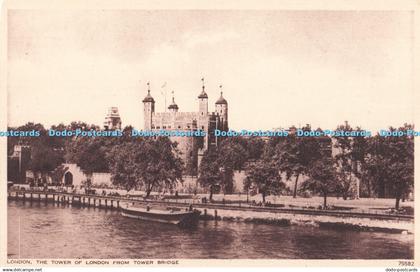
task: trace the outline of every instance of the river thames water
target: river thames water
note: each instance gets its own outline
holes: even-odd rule
[[[88,208],[65,207],[51,204],[10,201],[8,205],[8,258],[144,258],[235,258],[320,259],[412,259],[414,252],[414,235],[410,235],[340,230],[328,230],[306,226],[290,226],[284,227],[249,223],[214,221],[201,222],[195,230],[181,229],[175,226],[157,223],[145,222],[123,217],[116,211]]]

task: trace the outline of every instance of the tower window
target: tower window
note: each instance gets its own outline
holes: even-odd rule
[[[181,129],[181,126],[178,126],[178,129]]]

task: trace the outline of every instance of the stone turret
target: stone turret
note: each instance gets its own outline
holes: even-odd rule
[[[223,97],[223,93],[221,90],[219,99],[216,101],[215,105],[215,109],[217,116],[218,114],[220,118],[221,128],[223,130],[228,130],[228,104],[227,100]],[[222,87],[223,86],[220,86],[220,90]]]
[[[202,90],[198,97],[199,101],[199,115],[202,116],[207,116],[208,114],[208,96],[206,92],[205,91],[204,78],[202,78]]]
[[[169,106],[168,108],[170,112],[177,112],[179,108],[177,104],[175,103],[174,96],[172,98],[172,102]]]
[[[120,116],[117,107],[110,107],[108,110],[108,112],[105,118],[104,124],[104,128],[107,130],[121,130],[121,124],[122,124]]]
[[[144,130],[151,130],[152,124],[152,117],[155,110],[155,101],[151,95],[150,92],[150,83],[147,83],[148,88],[148,92],[147,96],[143,99],[144,109]]]

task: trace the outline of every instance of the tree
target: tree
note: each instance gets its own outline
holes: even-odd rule
[[[233,179],[235,170],[241,170],[247,160],[248,154],[244,146],[246,143],[243,138],[226,138],[216,147],[210,147],[204,154],[198,170],[199,174],[199,183],[204,187],[209,187],[210,193],[209,199],[212,200],[213,194],[217,186],[221,186],[224,192],[228,194],[233,193]]]
[[[391,193],[395,199],[395,208],[399,209],[400,200],[407,194],[414,184],[414,140],[412,136],[407,136],[406,132],[413,129],[412,125],[405,124],[404,126],[398,129],[390,127],[389,131],[393,132],[400,131],[406,134],[402,136],[392,136],[386,137],[377,135],[369,140],[369,145],[366,161],[366,173],[370,176],[373,186],[379,197],[385,197]]]
[[[141,178],[146,189],[146,197],[150,195],[151,191],[155,188],[161,186],[172,189],[178,181],[182,181],[183,162],[179,156],[179,152],[176,148],[176,144],[171,142],[168,137],[160,137],[155,140],[149,140],[141,141],[141,149],[143,153],[143,157],[140,161],[139,167]]]
[[[42,142],[43,144],[47,144],[48,140],[46,136],[46,130],[42,124],[38,123],[27,122],[25,125],[17,127],[8,127],[8,130],[21,131],[32,131],[32,130],[41,132],[39,137],[7,137],[8,153],[8,155],[12,155],[12,154],[14,150],[14,146],[20,144],[18,145],[32,146],[36,143]]]
[[[235,170],[241,170],[247,159],[247,153],[244,147],[240,143],[236,142],[234,138],[226,138],[218,147],[217,152],[218,156],[217,160],[218,160],[217,164],[219,165],[221,173],[222,181],[222,185],[225,193],[233,193],[233,178]]]
[[[320,193],[324,199],[323,204],[323,208],[326,209],[327,205],[327,198],[329,194],[335,191],[336,187],[335,177],[335,173],[332,158],[328,157],[324,157],[320,159],[313,162],[310,167],[308,172],[309,178],[302,185],[302,190],[309,190],[315,193]]]
[[[312,137],[298,137],[295,132],[296,128],[292,128],[289,136],[282,141],[279,141],[275,148],[275,152],[273,159],[277,161],[277,166],[280,171],[286,174],[288,180],[295,176],[295,180],[293,193],[293,197],[296,198],[299,178],[303,175],[307,174],[310,164],[315,160],[319,159],[321,155],[319,148],[319,141],[323,139]],[[311,131],[311,125],[307,125],[301,129],[304,131]]]
[[[114,146],[107,155],[108,162],[113,184],[117,186],[123,187],[127,192],[142,185],[142,181],[140,175],[138,175],[137,168],[138,161],[142,155],[141,151],[135,143],[124,143],[118,146]]]
[[[199,168],[199,176],[198,181],[202,187],[209,188],[209,200],[211,201],[213,200],[213,196],[216,186],[220,184],[222,179],[220,171],[220,163],[219,165],[217,150],[212,148],[206,150],[204,154],[201,162]]]
[[[31,159],[29,168],[35,172],[40,172],[42,175],[54,170],[58,166],[64,162],[64,152],[60,150],[55,150],[43,143],[39,141],[34,143],[31,147]]]
[[[361,179],[363,176],[362,167],[366,166],[364,159],[366,151],[366,140],[364,136],[344,137],[346,136],[336,136],[334,139],[334,147],[337,152],[334,157],[336,168],[337,166],[339,172],[336,176],[337,180],[337,191],[342,195],[343,199],[347,199],[348,195],[355,189],[354,185],[355,181],[354,177]],[[363,130],[359,127],[353,129],[346,121],[345,124],[337,127],[337,131],[360,132]],[[360,165],[360,172],[358,169]],[[356,191],[359,191],[358,187]]]
[[[177,183],[182,181],[182,171],[183,167],[182,160],[179,158],[176,144],[171,142],[167,137],[159,137],[156,139],[140,139],[135,142],[127,142],[119,146],[115,146],[108,155],[109,167],[114,185],[122,186],[128,191],[136,188],[143,187],[146,193],[147,198],[153,190],[160,187],[164,187],[172,189]]]
[[[40,136],[33,139],[27,141],[24,140],[22,141],[31,146],[31,158],[29,167],[32,171],[41,173],[43,175],[54,170],[58,166],[64,162],[64,150],[63,146],[49,137],[46,130],[41,124],[33,124],[29,123],[23,127],[19,128],[21,130],[30,130],[32,129],[40,131]]]
[[[107,143],[110,139],[106,137],[76,137],[66,143],[66,161],[70,162],[75,163],[80,167],[87,173],[100,172],[109,172],[108,161],[106,155],[109,151],[111,147]]]
[[[285,186],[285,184],[281,181],[281,177],[277,168],[273,162],[265,160],[260,160],[255,163],[247,170],[246,175],[244,186],[246,190],[253,189],[258,189],[258,192],[261,193],[262,199],[264,204],[266,201],[266,196],[271,195],[278,195]]]
[[[245,149],[248,154],[247,159],[249,161],[254,161],[258,160],[262,158],[265,147],[265,141],[258,137],[251,137],[246,139],[246,144]]]

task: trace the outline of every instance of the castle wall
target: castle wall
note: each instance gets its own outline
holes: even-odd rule
[[[92,185],[96,186],[101,185],[113,186],[112,185],[111,178],[111,174],[109,173],[104,173],[94,172],[96,173],[92,173],[91,182],[92,180]]]
[[[198,178],[195,176],[184,176],[183,179],[184,180],[182,184],[177,184],[179,185],[175,189],[180,193],[192,194],[195,193],[201,194],[205,194],[209,193],[208,188],[204,188],[200,186],[198,182]],[[246,193],[246,190],[244,190],[244,181],[246,176],[245,171],[236,171],[235,170],[233,179],[234,189],[233,193]]]
[[[246,175],[245,171],[236,171],[234,172],[233,183],[233,193],[241,193],[245,192],[244,187],[244,181],[246,177]]]
[[[193,112],[160,112],[158,113],[154,113],[152,117],[152,129],[160,129],[175,130],[182,129],[180,130],[189,129],[187,130],[196,128],[194,121],[196,121],[199,113]]]

